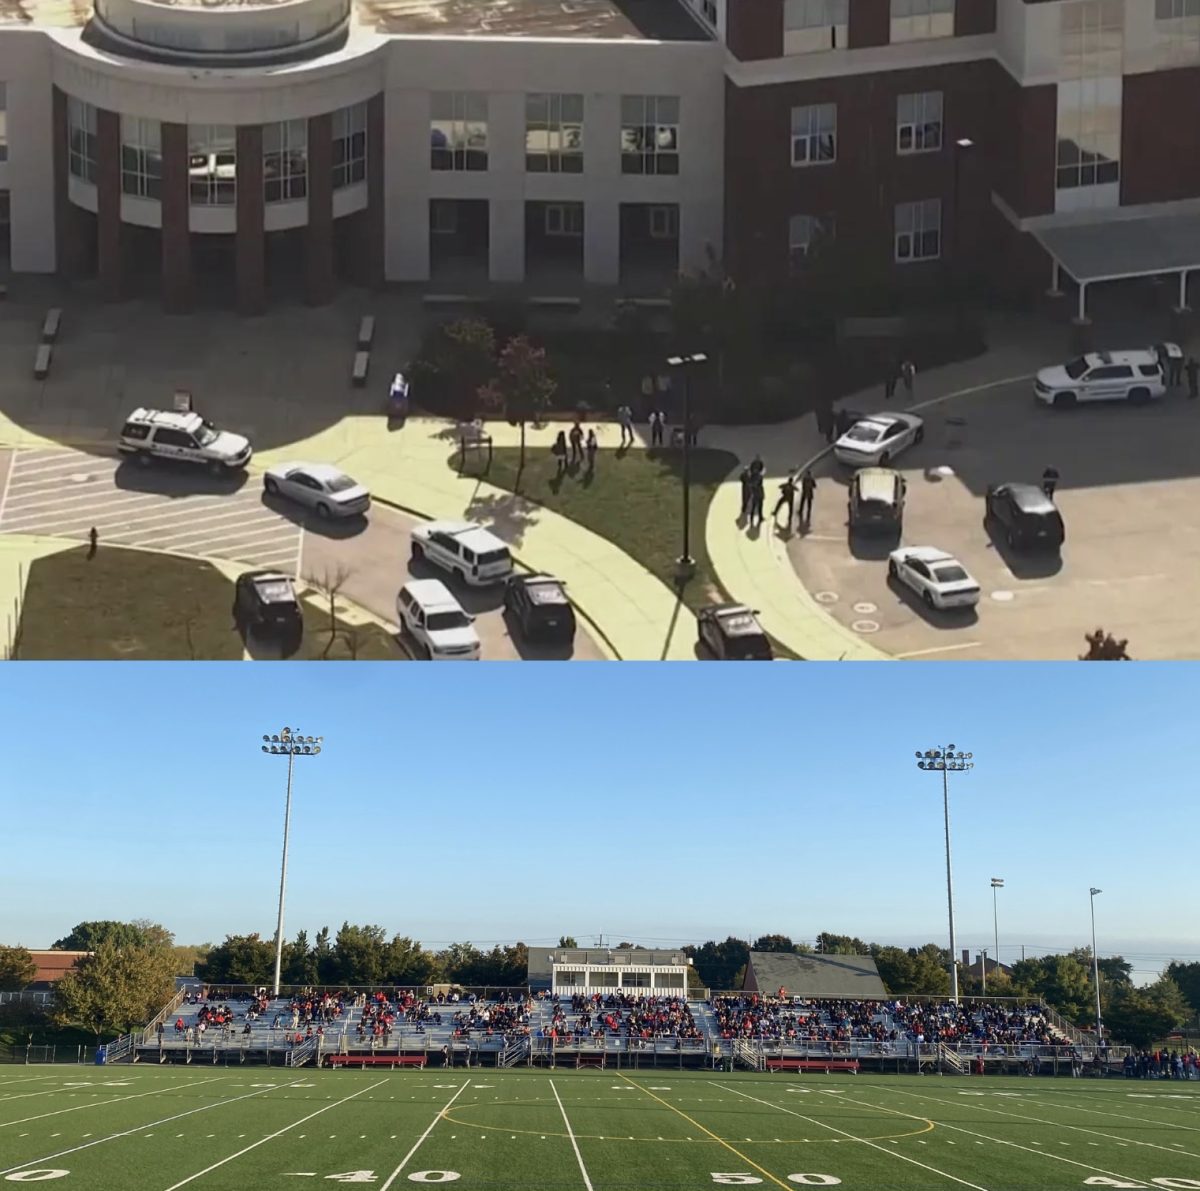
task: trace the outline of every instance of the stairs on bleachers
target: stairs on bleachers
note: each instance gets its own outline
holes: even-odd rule
[[[733,1055],[734,1061],[749,1069],[760,1072],[765,1070],[765,1057],[759,1043],[746,1039],[734,1039],[733,1048]]]

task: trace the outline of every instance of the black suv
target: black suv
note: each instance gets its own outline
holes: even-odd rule
[[[1061,515],[1055,505],[1038,485],[1027,483],[1003,483],[987,487],[985,524],[992,523],[1000,529],[1009,547],[1013,549],[1059,549],[1065,540],[1065,528]]]
[[[277,571],[261,570],[240,574],[236,580],[233,617],[238,630],[244,634],[250,632],[272,636],[281,641],[298,644],[303,634],[303,616],[292,578]]]
[[[699,642],[718,660],[773,660],[773,651],[769,640],[758,621],[756,613],[744,605],[730,604],[704,606],[697,614]]]
[[[504,610],[516,621],[523,637],[528,640],[567,645],[573,644],[576,629],[576,620],[574,611],[565,592],[563,582],[546,574],[527,575],[514,573],[507,581],[504,598]]]

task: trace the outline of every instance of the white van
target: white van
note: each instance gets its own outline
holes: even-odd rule
[[[513,563],[507,544],[482,526],[468,522],[436,521],[419,525],[412,533],[411,556],[414,561],[427,560],[456,576],[470,586],[483,586],[504,582],[513,572]]]

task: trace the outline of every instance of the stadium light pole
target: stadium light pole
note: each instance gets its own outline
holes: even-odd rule
[[[323,737],[304,736],[285,726],[278,734],[263,734],[261,749],[264,754],[287,757],[287,774],[285,815],[276,937],[276,948],[273,984],[273,996],[278,997],[280,989],[286,882],[290,827],[294,759],[298,756],[316,756],[322,751]]]
[[[1090,891],[1091,923],[1092,931],[1093,971],[1095,994],[1096,1027],[1097,1045],[1102,1041],[1102,1027],[1098,956],[1096,948],[1095,914],[1094,905],[1095,896],[1103,892],[1099,889],[1091,886]]]
[[[955,934],[948,787],[948,771],[964,772],[974,768],[973,753],[956,751],[954,744],[943,747],[916,752],[917,768],[926,771],[937,771],[941,773],[943,790],[950,957],[951,997],[956,1005],[959,1000],[959,988]]]
[[[995,961],[999,966],[998,926],[997,890],[1004,887],[1004,878],[991,877],[991,887],[993,891],[994,931],[994,947],[993,956]]]

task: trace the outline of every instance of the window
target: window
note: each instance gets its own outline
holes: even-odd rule
[[[458,229],[457,222],[457,204],[452,200],[431,200],[431,232],[435,235],[455,235]]]
[[[583,96],[578,94],[531,94],[526,96],[526,169],[530,172],[548,172],[579,173],[583,172]]]
[[[940,150],[942,146],[943,118],[943,96],[941,91],[900,95],[897,101],[897,153],[902,154],[913,154]]]
[[[1066,80],[1058,85],[1058,107],[1056,189],[1063,190],[1117,183],[1119,179],[1119,161],[1121,130],[1121,78]]]
[[[890,40],[894,43],[954,36],[955,0],[891,0]]]
[[[487,136],[487,97],[483,93],[433,93],[431,109],[431,168],[440,171],[481,171],[488,169]]]
[[[895,209],[895,261],[902,263],[935,259],[940,256],[941,242],[941,201],[937,199],[898,204]]]
[[[793,166],[803,166],[833,162],[836,158],[836,142],[837,108],[835,103],[792,108],[791,120],[791,161]]]
[[[557,973],[557,983],[561,985],[580,986],[584,984],[584,974],[580,971],[563,971]]]
[[[784,0],[784,55],[793,55],[848,47],[848,0]]]
[[[718,9],[715,0],[701,0],[701,9],[704,19],[711,25],[715,27],[718,22]]]
[[[584,209],[582,203],[549,203],[544,207],[544,226],[546,237],[579,237],[583,236]]]
[[[680,105],[679,97],[667,96],[622,96],[622,172],[628,174],[675,175],[679,173],[679,157],[678,140]]]
[[[122,115],[121,120],[121,133],[122,193],[139,198],[160,199],[162,171],[161,142],[161,126],[159,121]]]
[[[332,135],[333,189],[339,189],[362,182],[366,176],[366,148],[367,104],[361,103],[332,113]]]
[[[820,242],[832,236],[832,221],[802,214],[789,217],[788,234],[789,268],[793,274],[800,273],[809,257]]]
[[[263,158],[264,198],[267,203],[304,199],[307,194],[307,119],[298,119],[263,125]]]
[[[1062,79],[1109,77],[1120,77],[1123,72],[1124,9],[1123,0],[1070,0],[1060,6],[1060,51]]]
[[[69,145],[69,171],[72,176],[94,184],[96,180],[97,138],[97,115],[95,107],[69,96],[67,102]]]
[[[0,82],[0,161],[6,161],[8,156],[7,133],[7,86],[6,82]]]
[[[678,207],[674,205],[654,205],[649,207],[649,232],[652,239],[672,240],[678,238]]]
[[[1158,52],[1157,61],[1160,66],[1176,66],[1200,61],[1200,0],[1155,0],[1155,32]]]
[[[234,204],[236,200],[236,128],[228,125],[189,125],[189,191],[191,204],[202,206],[221,206]]]

